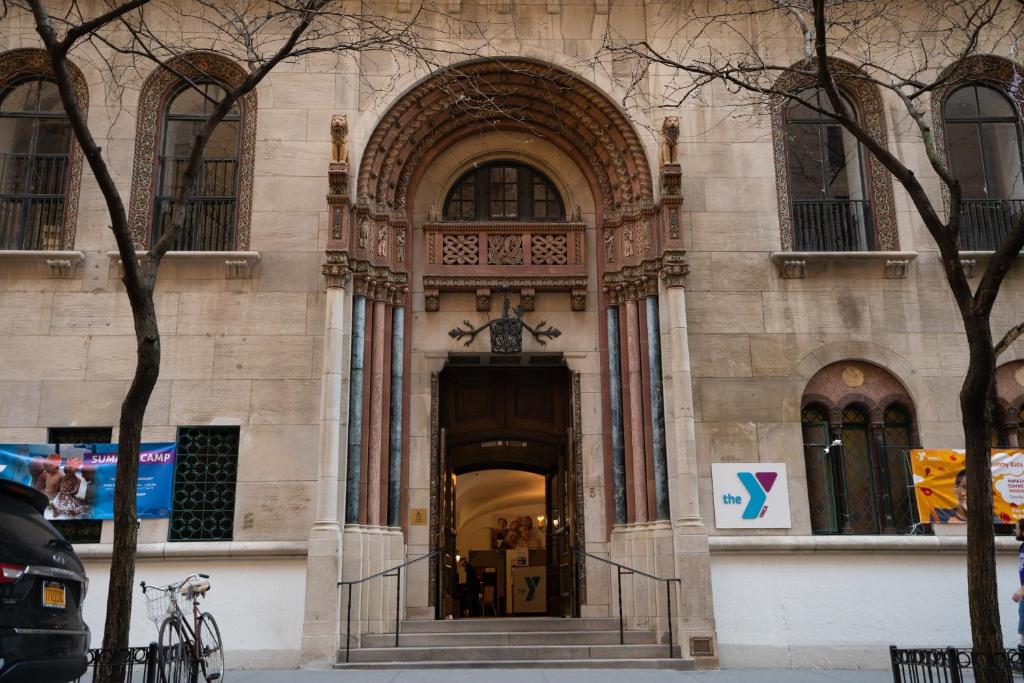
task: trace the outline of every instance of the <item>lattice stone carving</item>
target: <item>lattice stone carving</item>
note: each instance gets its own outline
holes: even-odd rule
[[[521,235],[491,235],[488,240],[488,263],[492,265],[519,265],[523,263],[523,240]]]
[[[531,240],[531,256],[533,264],[542,265],[565,265],[568,261],[568,240],[566,235],[534,235]]]
[[[479,237],[475,235],[444,235],[442,239],[442,263],[446,265],[477,265],[479,260]]]

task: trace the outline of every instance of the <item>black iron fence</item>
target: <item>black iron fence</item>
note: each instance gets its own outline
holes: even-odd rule
[[[114,669],[117,680],[126,683],[158,683],[160,679],[159,674],[159,647],[155,642],[145,647],[133,647],[115,650],[91,649],[88,655],[88,669],[75,683],[91,683],[99,673]]]
[[[968,683],[977,680],[981,674],[987,674],[986,680],[1008,683],[1024,680],[1022,665],[1023,648],[1008,649],[994,653],[977,653],[970,649],[957,648],[905,649],[890,646],[890,657],[894,683]]]
[[[836,199],[832,200],[793,200],[793,222],[795,251],[863,251],[871,249],[870,237],[872,233],[870,203],[864,200]]]
[[[229,251],[235,248],[235,234],[236,200],[231,197],[191,199],[186,203],[184,220],[181,228],[175,236],[170,251]],[[162,198],[157,201],[154,217],[153,236],[152,240],[154,244],[171,224],[171,214],[173,199]]]
[[[1007,235],[1015,222],[1024,212],[1024,200],[970,200],[966,199],[961,201],[961,249],[969,251],[994,251]]]

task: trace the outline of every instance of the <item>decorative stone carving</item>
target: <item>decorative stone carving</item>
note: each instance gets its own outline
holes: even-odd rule
[[[605,261],[612,264],[615,260],[615,238],[614,231],[610,229],[606,229],[604,235]]]
[[[523,240],[521,235],[490,235],[488,239],[488,263],[492,265],[521,265],[523,261]]]
[[[565,265],[568,261],[568,244],[567,235],[536,235],[531,238],[531,260],[534,265]]]
[[[387,226],[383,224],[378,227],[377,238],[377,250],[376,252],[378,257],[386,258],[388,255],[388,243]]]
[[[447,265],[476,265],[479,261],[479,237],[475,235],[468,235],[456,234],[442,236],[441,263]]]
[[[402,227],[396,228],[395,239],[395,260],[398,264],[404,262],[405,249],[406,233],[405,229]]]
[[[528,324],[522,317],[524,310],[521,305],[511,310],[507,287],[503,299],[502,316],[488,321],[482,325],[474,328],[469,321],[462,321],[467,329],[455,328],[449,332],[449,336],[458,340],[468,337],[464,345],[468,347],[481,331],[489,328],[491,335],[491,352],[501,354],[518,353],[522,351],[522,329],[529,331],[540,345],[546,345],[544,338],[553,339],[561,335],[560,330],[551,327],[544,321],[539,322],[535,327]]]
[[[634,254],[634,233],[632,224],[627,224],[623,230],[622,241],[623,258],[631,258]]]
[[[905,279],[908,273],[910,260],[906,259],[890,259],[885,261],[885,277],[888,279]]]
[[[679,215],[677,210],[673,207],[668,210],[669,227],[670,239],[679,239]]]
[[[428,221],[433,222],[438,221],[438,212],[437,208],[435,204],[431,204],[428,210]]]
[[[363,250],[367,249],[369,234],[369,219],[364,216],[360,221],[358,229],[358,239],[357,243],[359,249]]]
[[[662,258],[661,277],[667,287],[685,287],[685,279],[689,272],[689,267],[685,259],[685,251],[679,250],[674,250],[670,251],[666,251]]]
[[[349,280],[351,273],[349,269],[348,258],[343,252],[327,252],[327,258],[326,262],[322,267],[322,272],[326,279],[328,288],[341,288],[345,287]]]
[[[46,259],[46,263],[48,270],[48,277],[54,279],[69,279],[73,277],[76,271],[81,264],[83,259],[79,258],[72,259],[70,258],[59,258],[55,259]]]
[[[531,288],[523,288],[520,292],[520,308],[524,311],[533,311],[535,307],[535,289]]]
[[[343,114],[340,114],[331,116],[330,127],[332,143],[332,161],[338,163],[348,163],[347,138],[349,131],[347,116]]]
[[[582,311],[586,310],[586,290],[582,288],[575,288],[571,290],[570,295],[571,311]]]
[[[581,207],[577,204],[573,204],[571,215],[571,221],[576,222],[581,222],[582,220]]]
[[[434,288],[424,290],[424,300],[425,310],[428,312],[435,312],[439,310],[439,289]]]
[[[780,271],[781,277],[785,279],[802,279],[807,277],[807,259],[793,258],[784,260]]]
[[[476,289],[476,310],[478,311],[485,312],[490,310],[491,302],[491,290],[487,288]]]
[[[672,165],[678,164],[677,153],[677,148],[680,131],[679,126],[679,118],[676,116],[668,116],[663,121],[662,132],[661,155],[660,162],[661,166]]]

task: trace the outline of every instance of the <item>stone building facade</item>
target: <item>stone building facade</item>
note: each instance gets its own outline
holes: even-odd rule
[[[143,441],[169,441],[232,472],[224,486],[189,480],[221,497],[214,511],[182,502],[169,519],[142,522],[138,576],[152,583],[200,570],[215,577],[212,601],[236,663],[286,665],[332,659],[342,638],[345,601],[336,586],[423,555],[445,555],[446,436],[458,433],[460,407],[446,413],[445,393],[465,366],[552,364],[566,378],[565,439],[557,476],[566,483],[550,517],[567,519],[572,543],[599,557],[680,580],[674,632],[686,655],[729,664],[884,666],[887,643],[966,643],[965,538],[914,532],[905,481],[895,465],[909,447],[962,447],[957,396],[968,359],[962,329],[933,244],[905,194],[874,160],[864,158],[858,198],[870,216],[846,248],[809,242],[799,183],[789,171],[786,113],[730,118],[727,93],[710,90],[706,101],[652,114],[622,110],[622,75],[583,65],[611,20],[640,35],[655,31],[641,11],[594,2],[471,4],[465,1],[451,10],[518,24],[517,39],[495,39],[497,55],[427,74],[400,73],[382,102],[359,88],[363,57],[284,63],[234,112],[220,156],[231,160],[231,187],[213,190],[201,221],[233,226],[228,237],[198,237],[168,255],[159,277],[157,306],[164,351],[160,379],[146,415]],[[68,428],[116,427],[119,405],[133,371],[132,321],[102,198],[79,153],[70,148],[60,225],[36,223],[38,241],[4,243],[0,259],[0,443],[41,443]],[[167,73],[149,73],[112,104],[105,75],[83,59],[75,81],[125,198],[140,250],[159,231],[162,173],[171,173],[170,126],[189,123],[178,81]],[[725,462],[786,464],[791,527],[753,531],[716,527],[710,465]],[[889,96],[858,83],[845,92],[873,131],[927,177],[923,147]],[[48,74],[33,33],[16,17],[0,27],[0,86],[9,89]],[[609,566],[589,557],[574,567],[572,616],[614,616],[618,589]],[[468,340],[448,333],[501,317],[505,294],[529,326],[544,320],[561,332],[556,338],[523,334],[520,354],[495,354],[493,327]],[[433,559],[409,566],[399,607],[407,619],[430,619],[444,612],[439,565]],[[1024,350],[1008,351],[999,375],[1006,444],[1015,446],[1024,392]],[[94,578],[86,610],[94,630],[100,629],[112,529],[104,522],[98,543],[77,546]],[[380,585],[357,594],[356,622],[361,633],[386,632],[395,609],[392,591]],[[638,582],[624,599],[631,623],[666,631],[665,603]],[[1012,271],[993,317],[1000,329],[1024,320],[1023,279]],[[244,76],[244,66],[199,52],[181,64],[228,84]],[[824,472],[822,449],[839,433],[849,439],[844,489]],[[1020,67],[995,56],[978,60],[978,79],[1002,93]],[[534,190],[529,209],[501,194],[506,170]],[[1000,541],[1000,578],[1014,582],[1012,547]],[[481,116],[471,98],[501,98],[507,110]],[[150,634],[142,605],[136,605],[135,634]],[[853,455],[853,435],[863,435],[863,452]],[[478,212],[504,198],[516,204]],[[274,618],[253,625],[254,610]],[[1010,604],[1003,623],[1013,638]],[[984,263],[984,244],[970,258]]]

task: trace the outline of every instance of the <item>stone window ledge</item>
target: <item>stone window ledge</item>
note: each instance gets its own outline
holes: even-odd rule
[[[966,554],[967,536],[853,536],[792,536],[784,535],[762,536],[713,536],[709,537],[710,552],[715,553],[847,553],[945,553]],[[995,538],[996,552],[1002,554],[1017,553],[1020,545],[1012,536]]]
[[[976,272],[976,267],[979,261],[986,261],[992,257],[995,252],[991,250],[980,251],[960,250],[960,261],[967,277],[971,278],[981,274],[980,271]],[[1017,253],[1017,258],[1024,258],[1024,251]]]
[[[249,279],[253,277],[256,265],[261,261],[261,253],[257,251],[169,251],[163,256],[166,260],[199,263],[221,263],[225,269],[225,278],[230,279]],[[116,251],[108,251],[106,255],[120,265],[120,253]],[[140,259],[145,257],[148,251],[139,251],[135,252]]]
[[[138,545],[137,557],[142,558],[156,558],[163,559],[259,557],[273,558],[290,557],[305,557],[308,552],[308,543],[304,541],[225,541],[223,542],[206,542],[142,543]],[[112,554],[112,544],[75,544],[75,553],[84,560],[110,559]]]
[[[810,270],[809,266],[813,264],[825,264],[843,261],[865,261],[880,264],[884,270],[884,277],[891,279],[906,278],[910,263],[918,256],[918,252],[890,251],[862,251],[840,252],[800,251],[771,252],[770,257],[778,270],[780,277],[787,279],[807,278]]]
[[[42,250],[0,250],[0,263],[12,261],[33,264],[46,264],[49,278],[56,278],[65,279],[73,277],[84,260],[85,256],[82,251]]]

